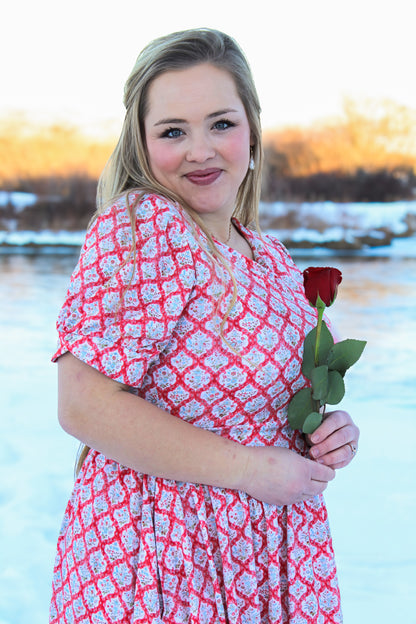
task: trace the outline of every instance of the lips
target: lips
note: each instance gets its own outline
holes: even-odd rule
[[[189,173],[185,175],[186,179],[189,180],[193,184],[201,186],[210,185],[218,179],[222,172],[222,170],[218,168],[211,168],[207,169],[201,170],[196,170]]]

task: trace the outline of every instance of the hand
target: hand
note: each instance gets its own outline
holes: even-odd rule
[[[307,441],[310,446],[310,456],[319,462],[334,469],[341,468],[349,464],[355,455],[356,450],[358,446],[358,441],[360,433],[358,428],[354,423],[350,415],[346,411],[337,410],[326,415],[324,420],[312,435],[307,436]]]
[[[330,468],[306,458],[286,448],[278,447],[247,447],[248,457],[240,489],[257,499],[263,502],[275,505],[288,505],[296,503],[312,498],[326,489],[328,482],[335,477],[335,472]]]

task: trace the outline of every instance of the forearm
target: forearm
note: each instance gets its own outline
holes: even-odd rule
[[[295,452],[285,448],[245,446],[185,422],[144,400],[128,392],[128,388],[108,378],[69,354],[59,358],[59,419],[64,429],[89,446],[124,465],[143,473],[165,478],[241,490],[257,499],[270,504],[280,505],[291,504],[321,493],[335,474],[331,468],[302,457]]]
[[[187,423],[144,400],[126,391],[125,387],[105,377],[90,367],[80,362],[69,354],[59,360],[59,419],[64,429],[86,444],[124,465],[144,473],[175,480],[193,482],[239,490],[246,465],[248,449],[237,443]]]

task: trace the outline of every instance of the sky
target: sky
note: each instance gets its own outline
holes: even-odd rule
[[[93,133],[102,129],[118,133],[124,114],[122,99],[124,84],[142,47],[153,38],[173,31],[202,26],[221,29],[234,37],[245,51],[253,72],[263,109],[262,122],[265,129],[312,122],[327,117],[341,114],[343,97],[389,99],[416,109],[415,63],[416,43],[414,32],[414,0],[207,0],[117,0],[111,3],[100,0],[72,0],[69,4],[51,0],[9,0],[7,9],[3,8],[0,44],[0,117],[15,112],[24,113],[31,118],[48,122],[63,121],[79,125]]]

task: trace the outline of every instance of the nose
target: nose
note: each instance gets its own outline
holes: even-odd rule
[[[193,162],[202,163],[209,159],[214,157],[216,153],[211,138],[204,133],[195,133],[190,138],[187,146],[186,159],[189,162]]]

